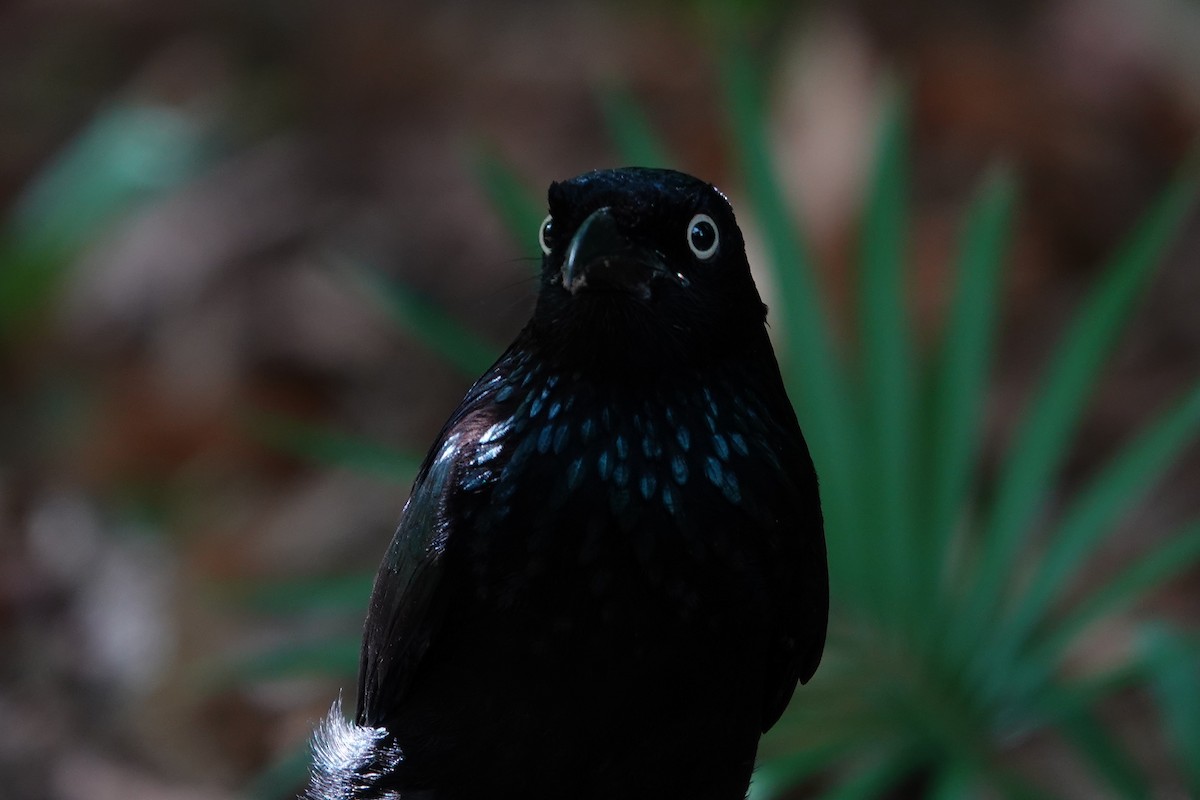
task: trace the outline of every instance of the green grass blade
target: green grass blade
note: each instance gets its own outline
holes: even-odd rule
[[[988,375],[992,363],[999,302],[999,275],[1011,238],[1011,224],[1016,191],[1011,172],[1005,169],[991,171],[968,212],[956,266],[956,289],[941,338],[942,343],[933,380],[931,424],[928,431],[929,459],[924,528],[927,536],[923,559],[931,571],[945,563],[950,541],[976,475]],[[921,583],[932,587],[936,573],[930,573]]]
[[[984,534],[983,549],[969,602],[960,616],[956,632],[969,641],[988,628],[984,623],[997,608],[1029,530],[1043,505],[1055,475],[1065,457],[1103,363],[1149,277],[1193,205],[1197,183],[1197,156],[1171,185],[1109,265],[1069,327],[1047,371],[1042,387],[1025,417],[1002,473]]]
[[[1052,800],[1050,795],[1029,785],[1022,779],[993,767],[980,769],[973,763],[950,760],[939,762],[941,769],[932,779],[931,785],[924,795],[931,800],[959,800],[963,798],[970,798],[1000,796],[1017,800]]]
[[[256,413],[250,416],[246,423],[254,436],[277,448],[322,465],[345,468],[399,482],[412,481],[424,459],[420,455],[386,447],[369,440],[347,436],[310,423],[275,414]]]
[[[1058,727],[1066,739],[1088,763],[1096,776],[1105,780],[1114,791],[1114,796],[1124,798],[1146,798],[1150,796],[1149,787],[1145,778],[1126,752],[1114,742],[1098,719],[1085,707],[1079,707],[1060,720]]]
[[[932,780],[931,785],[925,795],[930,800],[961,800],[959,798],[979,796],[980,792],[975,771],[971,766],[953,761],[947,761],[942,764]]]
[[[215,587],[222,601],[238,606],[252,614],[295,615],[317,612],[326,613],[351,612],[360,613],[366,608],[374,579],[373,573],[278,581],[228,582]]]
[[[598,99],[608,132],[624,165],[668,168],[673,166],[672,160],[633,96],[626,89],[613,88],[598,92]]]
[[[535,265],[541,265],[541,256],[538,235],[541,224],[547,213],[545,201],[535,192],[525,185],[511,169],[498,157],[485,150],[475,158],[473,164],[476,177],[501,219],[503,225],[515,242],[519,243],[523,253],[534,260]]]
[[[722,74],[735,154],[761,229],[779,287],[780,310],[772,319],[779,332],[780,359],[787,384],[822,480],[822,498],[828,528],[837,532],[829,537],[831,571],[854,572],[859,551],[854,461],[857,448],[845,380],[832,345],[831,328],[821,303],[814,266],[803,238],[789,211],[770,156],[760,78],[744,52],[734,52],[723,66]],[[863,588],[864,580],[841,581],[851,591]],[[844,592],[841,599],[850,600]]]
[[[1043,636],[1027,658],[1032,663],[1056,664],[1082,631],[1099,618],[1133,604],[1144,594],[1194,566],[1200,558],[1200,521],[1189,525],[1152,551],[1138,559],[1087,597],[1064,619]]]
[[[1003,797],[1013,800],[1054,800],[1051,795],[1028,784],[1025,780],[991,765],[980,768],[977,764],[953,760],[939,762],[940,772],[933,777],[930,787],[923,796],[933,800],[958,800],[962,798]]]
[[[246,800],[281,800],[295,797],[297,792],[302,790],[306,782],[312,760],[310,744],[306,741],[272,763],[268,768],[257,775],[253,780],[241,793]]]
[[[796,750],[786,755],[764,760],[755,768],[747,800],[768,800],[787,795],[788,791],[803,781],[816,775],[830,766],[849,748],[845,741],[833,741],[815,746]]]
[[[1115,524],[1157,481],[1183,449],[1195,441],[1200,429],[1200,385],[1196,385],[1174,408],[1122,450],[1082,492],[1065,512],[1044,556],[1038,561],[1033,578],[1021,595],[1012,615],[1006,620],[989,657],[1007,661],[1001,653],[1015,654],[1025,639],[1051,611],[1054,603],[1068,587],[1089,553],[1115,528]]]
[[[1117,692],[1127,690],[1143,682],[1142,666],[1135,661],[1125,661],[1100,673],[1074,678],[1067,684],[1051,682],[1046,677],[1055,671],[1054,665],[1038,665],[1044,669],[1040,674],[1040,688],[1034,699],[1039,719],[1052,721],[1067,716],[1079,707],[1094,707]]]
[[[210,161],[208,136],[195,118],[171,108],[151,106],[117,106],[103,110],[35,179],[20,195],[0,237],[0,337],[8,335],[35,316],[51,297],[73,259],[90,241],[121,217],[149,199],[195,176]]]
[[[240,683],[275,680],[300,676],[353,676],[357,667],[361,643],[360,637],[356,635],[352,637],[340,637],[308,642],[295,642],[266,651],[237,659],[223,666],[216,674],[214,680],[219,683],[236,681]]]
[[[871,763],[857,768],[851,773],[822,795],[823,800],[867,800],[884,796],[918,766],[917,754],[909,749],[898,747],[894,747],[882,754]]]
[[[402,284],[390,280],[376,271],[361,265],[345,264],[341,266],[367,295],[379,303],[394,321],[470,379],[476,378],[492,365],[500,353],[500,349],[483,340],[437,306]]]
[[[72,252],[62,248],[45,249],[32,246],[13,234],[0,235],[0,342],[14,337],[26,326],[34,321],[55,295],[71,265]]]
[[[723,74],[735,149],[779,285],[783,313],[774,322],[781,331],[781,359],[795,403],[812,426],[813,447],[833,455],[846,449],[832,446],[837,432],[848,430],[851,424],[844,405],[845,381],[831,342],[831,326],[821,305],[821,294],[817,286],[816,271],[807,246],[784,197],[769,150],[765,113],[762,107],[760,78],[744,54],[735,54],[727,63]]]
[[[916,378],[905,279],[908,223],[907,129],[904,99],[895,91],[889,96],[861,238],[861,277],[858,289],[860,338],[862,349],[863,418],[865,478],[872,491],[864,493],[864,508],[868,516],[867,532],[876,542],[857,556],[868,562],[872,584],[881,590],[881,610],[889,617],[900,616],[912,622],[918,613],[914,606],[929,596],[928,586],[914,585],[912,563],[920,555],[912,545],[913,513]]]
[[[1149,684],[1164,721],[1170,744],[1176,753],[1176,759],[1187,785],[1189,796],[1200,797],[1200,680],[1200,648],[1160,623],[1147,628],[1142,638],[1141,647],[1149,676]]]

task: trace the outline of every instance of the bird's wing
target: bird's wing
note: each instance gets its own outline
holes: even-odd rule
[[[787,707],[797,682],[806,683],[818,667],[825,644],[829,603],[829,587],[826,550],[817,478],[807,447],[789,405],[778,409],[777,418],[789,421],[794,435],[783,436],[781,496],[773,507],[782,510],[775,523],[774,549],[767,565],[768,582],[778,614],[777,637],[768,659],[768,669],[762,728],[764,732],[774,725]]]
[[[418,478],[376,578],[365,623],[360,665],[357,712],[358,725],[381,725],[383,713],[397,705],[407,693],[415,669],[428,647],[440,615],[439,585],[442,581],[444,551],[450,526],[445,513],[447,495],[454,481],[460,434],[450,433],[431,455]]]

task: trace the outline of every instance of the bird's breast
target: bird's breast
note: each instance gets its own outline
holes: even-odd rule
[[[520,365],[495,383],[480,411],[475,436],[462,445],[460,488],[447,500],[451,516],[466,522],[452,547],[473,591],[497,607],[555,608],[571,620],[599,614],[601,624],[663,605],[679,618],[715,616],[711,607],[754,602],[756,566],[761,565],[777,514],[770,506],[783,494],[764,477],[778,471],[770,420],[761,403],[742,388],[721,384],[669,391],[656,387],[600,387],[577,375],[544,374]]]

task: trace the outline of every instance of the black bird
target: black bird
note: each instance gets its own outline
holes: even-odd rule
[[[779,373],[733,211],[725,196],[710,184],[672,170],[630,168],[596,171],[550,186],[540,240],[544,254],[539,297],[531,320],[497,362],[474,384],[440,433],[421,469],[374,586],[364,632],[355,722],[346,723],[337,707],[316,736],[311,798],[430,800],[638,799],[739,800],[746,793],[760,736],[778,720],[794,690],[816,670],[824,645],[828,602],[827,568],[816,474]]]

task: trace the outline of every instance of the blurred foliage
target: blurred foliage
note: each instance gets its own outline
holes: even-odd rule
[[[163,106],[116,105],[100,112],[19,197],[0,231],[0,342],[18,334],[25,325],[32,324],[51,301],[67,270],[84,248],[119,219],[147,201],[194,176],[213,159],[211,139],[196,119],[177,109]]]
[[[413,479],[421,462],[422,457],[383,446],[373,442],[347,436],[310,424],[276,414],[257,414],[246,420],[247,427],[261,440],[278,448],[316,463],[349,468],[399,482]]]
[[[985,480],[980,467],[984,409],[998,317],[999,278],[1010,243],[1016,185],[1009,169],[992,169],[966,213],[954,270],[955,288],[942,329],[928,347],[919,347],[905,292],[910,211],[906,104],[903,92],[891,86],[859,240],[856,349],[842,352],[802,230],[785,200],[768,145],[762,77],[748,57],[735,54],[722,71],[732,145],[780,293],[772,319],[780,363],[822,479],[833,596],[830,638],[821,670],[763,742],[751,797],[770,800],[801,786],[824,798],[878,797],[902,782],[918,780],[932,797],[1054,795],[1053,777],[1018,771],[1006,757],[1020,743],[1050,733],[1068,744],[1084,769],[1113,797],[1152,795],[1150,779],[1123,742],[1097,720],[1098,708],[1119,689],[1143,687],[1156,698],[1163,738],[1183,785],[1200,794],[1200,647],[1194,637],[1160,623],[1142,625],[1139,644],[1096,672],[1066,671],[1065,664],[1097,623],[1130,606],[1200,560],[1200,523],[1157,538],[1158,544],[1103,583],[1079,580],[1089,559],[1200,431],[1200,384],[1133,437],[1047,522],[1044,515],[1092,392],[1125,322],[1196,197],[1198,164],[1190,161],[1102,271],[1051,355],[996,476]],[[377,274],[355,268],[357,276],[400,325],[464,371],[476,374],[488,365],[489,351],[472,333]],[[478,177],[518,241],[531,242],[544,211],[502,161],[486,154],[478,160]],[[623,163],[670,163],[631,97],[617,90],[599,97]],[[323,463],[374,468],[381,464],[378,446],[278,423],[269,438]],[[244,665],[244,678],[327,668],[331,661],[306,645]],[[366,605],[368,579],[342,582],[329,603]],[[295,772],[280,771],[255,789],[265,797],[296,780]],[[353,674],[352,654],[340,641],[333,651],[346,679]],[[321,590],[307,592],[309,608],[325,603]],[[264,596],[288,597],[296,588],[275,587]]]

